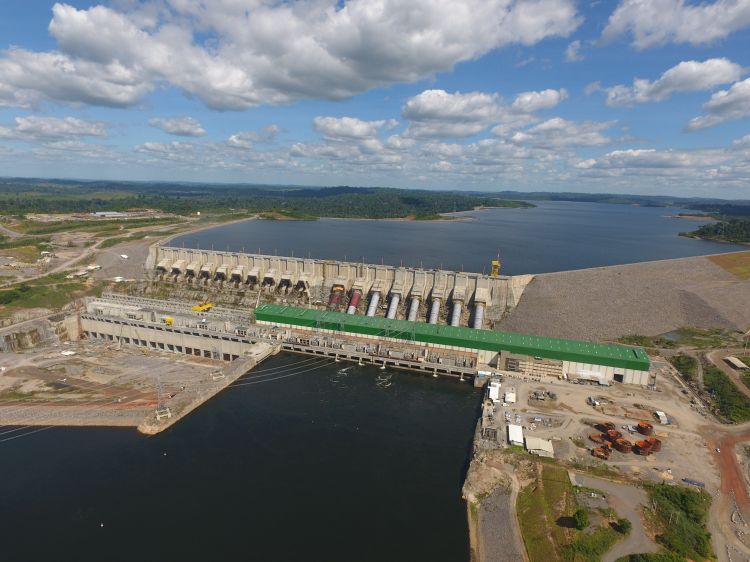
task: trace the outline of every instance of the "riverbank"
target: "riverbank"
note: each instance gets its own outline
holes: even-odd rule
[[[699,221],[714,221],[718,219],[709,215],[701,214],[697,214],[693,215],[689,214],[678,214],[674,215],[665,215],[665,218],[669,218],[686,220]]]

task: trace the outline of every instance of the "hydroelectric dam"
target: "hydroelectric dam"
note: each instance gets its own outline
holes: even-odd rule
[[[257,302],[283,302],[300,306],[309,306],[342,312],[436,324],[485,328],[498,322],[516,306],[526,285],[533,276],[504,276],[499,274],[499,261],[493,275],[475,273],[351,262],[193,249],[156,245],[150,248],[145,267],[151,277],[159,282],[188,285],[214,293],[236,294],[257,291]]]

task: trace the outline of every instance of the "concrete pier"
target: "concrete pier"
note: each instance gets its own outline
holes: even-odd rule
[[[280,351],[280,345],[263,342],[257,342],[252,345],[252,350],[248,352],[244,356],[233,361],[221,369],[214,372],[206,381],[203,389],[195,394],[189,402],[181,406],[179,411],[169,412],[169,417],[160,416],[157,409],[137,427],[141,433],[152,435],[163,431],[177,422],[201,405],[212,398],[228,386],[247,373],[264,360]]]

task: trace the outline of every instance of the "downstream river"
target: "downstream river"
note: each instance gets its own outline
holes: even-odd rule
[[[529,209],[493,209],[459,214],[475,219],[459,221],[385,221],[322,219],[317,221],[247,221],[219,227],[176,238],[171,245],[179,246],[297,256],[414,266],[483,272],[489,272],[489,262],[500,252],[504,272],[510,274],[539,273],[719,253],[748,248],[743,246],[695,240],[677,236],[679,232],[693,230],[705,222],[667,217],[683,210],[593,203],[535,202],[537,207]]]
[[[1,560],[152,561],[422,561],[462,562],[468,559],[467,522],[461,489],[480,401],[471,385],[335,362],[305,372],[311,358],[284,354],[272,358],[163,434],[147,438],[130,429],[52,429],[0,444],[3,461],[0,482],[0,524],[5,538]]]

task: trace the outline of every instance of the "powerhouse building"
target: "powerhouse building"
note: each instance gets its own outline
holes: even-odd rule
[[[440,325],[311,309],[262,303],[254,312],[257,324],[279,327],[295,331],[312,331],[382,341],[408,342],[434,349],[450,350],[477,355],[477,364],[485,364],[502,371],[514,372],[533,377],[555,377],[587,380],[602,383],[616,382],[646,386],[654,383],[650,370],[650,360],[643,349],[621,345],[552,338],[445,325]]]

